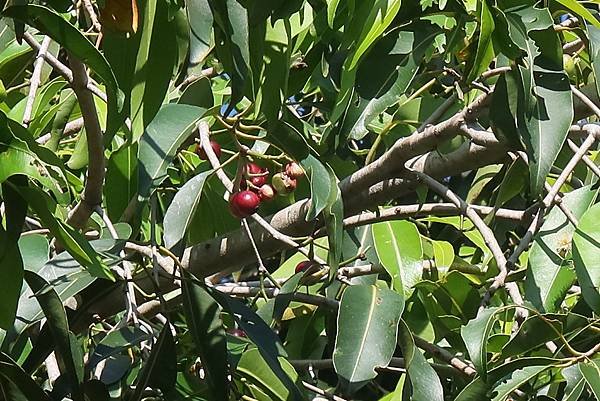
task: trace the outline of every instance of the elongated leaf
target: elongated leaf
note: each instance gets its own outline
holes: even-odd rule
[[[3,242],[0,246],[0,301],[3,305],[0,309],[0,328],[4,329],[8,329],[12,326],[15,319],[23,277],[23,262],[16,242],[8,241],[6,232],[0,227],[0,242]]]
[[[494,52],[492,44],[492,34],[495,28],[494,18],[487,3],[487,0],[482,0],[478,2],[478,7],[480,8],[479,23],[479,34],[478,43],[472,68],[469,72],[467,79],[469,81],[476,79],[484,71],[488,69],[490,63],[494,57]]]
[[[29,203],[31,208],[36,212],[43,223],[57,238],[72,256],[95,277],[108,279],[114,281],[114,276],[104,263],[102,259],[84,237],[79,233],[55,217],[48,208],[49,198],[46,194],[34,187],[21,187],[17,190]]]
[[[422,256],[423,254],[420,235],[415,225],[407,221],[389,221],[380,223],[373,224],[373,238],[379,259],[386,270],[392,279],[392,288],[407,297],[412,293],[414,285],[421,280],[422,270]]]
[[[507,397],[522,385],[530,380],[546,369],[548,368],[544,366],[528,366],[514,372],[507,380],[503,380],[493,391],[496,394],[492,401],[503,401],[507,399]]]
[[[330,167],[328,176],[330,181],[330,187],[331,189],[327,203],[327,207],[324,209],[323,214],[327,231],[329,250],[327,256],[327,260],[329,267],[329,282],[332,282],[339,267],[341,261],[343,249],[343,229],[344,207],[341,192],[338,186],[337,179],[332,169]]]
[[[311,185],[311,202],[309,210],[305,219],[308,221],[314,220],[326,207],[332,189],[332,185],[336,185],[335,181],[332,183],[327,169],[317,158],[312,155],[309,155],[300,163],[305,170]]]
[[[139,160],[138,170],[139,176],[139,195],[142,200],[149,198],[151,191],[165,179],[167,166],[171,163],[178,149],[189,136],[204,113],[204,109],[195,106],[176,104],[167,104],[162,107],[141,137],[138,156]]]
[[[562,376],[566,379],[567,383],[564,392],[564,396],[562,401],[578,401],[585,388],[586,382],[580,370],[578,365],[574,365],[569,367],[565,368],[561,371]]]
[[[124,146],[111,154],[107,164],[106,179],[104,187],[104,197],[108,214],[112,221],[119,221],[130,202],[137,194],[138,176],[137,172],[138,160],[137,156],[138,150],[137,144],[132,144],[128,146]],[[118,187],[118,191],[113,190]]]
[[[581,289],[583,297],[587,303],[595,312],[600,312],[600,258],[598,258],[598,252],[600,252],[600,228],[598,224],[600,217],[600,204],[596,204],[589,209],[581,218],[573,237],[573,258],[578,279]]]
[[[157,341],[153,346],[149,357],[140,373],[136,382],[136,386],[134,391],[128,401],[138,401],[142,399],[143,393],[148,385],[162,390],[165,394],[175,385],[177,372],[176,346],[171,331],[169,324],[165,324],[162,329]]]
[[[472,362],[479,373],[483,380],[486,380],[487,374],[487,343],[496,318],[496,314],[504,309],[501,308],[491,307],[483,310],[479,313],[475,319],[468,321],[470,322],[461,329],[461,334]]]
[[[587,383],[590,387],[596,399],[600,399],[600,360],[596,359],[585,363],[580,363],[577,365],[580,371]]]
[[[405,360],[407,373],[411,383],[412,393],[411,399],[416,401],[419,400],[443,401],[444,397],[443,388],[440,379],[436,373],[426,360],[422,352],[416,347],[411,333],[409,328],[403,320],[400,320],[399,328],[399,341]]]
[[[335,19],[336,11],[340,2],[340,0],[327,0],[327,21],[330,28],[333,28],[334,26],[333,24]]]
[[[558,208],[554,208],[549,214],[534,240],[529,256],[529,267],[525,284],[525,295],[527,300],[531,301],[536,308],[543,312],[556,312],[576,277],[575,273],[568,264],[567,260],[575,227],[570,223],[562,211]],[[564,195],[562,204],[579,220],[594,201],[598,191],[587,186]]]
[[[396,344],[397,337],[398,323],[404,307],[404,300],[402,296],[390,290],[378,288],[374,286],[357,285],[348,287],[342,295],[337,321],[337,333],[333,356],[333,362],[337,374],[349,383],[354,384],[370,380],[376,376],[375,368],[387,366],[393,354]]]
[[[169,84],[177,63],[177,26],[168,9],[168,4],[163,1],[150,0],[146,2],[140,2],[142,9],[141,37],[139,42],[133,75],[131,93],[131,109],[132,131],[134,140],[139,139],[160,110],[169,87]]]
[[[0,376],[1,376],[12,384],[18,392],[22,393],[27,401],[53,401],[38,385],[33,379],[18,366],[16,362],[7,355],[0,351]]]
[[[186,0],[186,10],[190,27],[190,51],[189,60],[192,65],[196,65],[202,62],[208,54],[211,48],[214,44],[213,33],[213,19],[208,0]]]
[[[385,35],[371,50],[358,70],[357,81],[359,85],[359,96],[368,100],[366,104],[350,128],[349,138],[358,140],[364,137],[368,132],[368,125],[389,107],[397,103],[407,90],[417,72],[425,53],[439,32],[427,23],[409,26],[410,30],[394,30]],[[347,116],[344,125],[349,126],[349,120]]]
[[[75,356],[79,353],[72,349],[70,335],[66,313],[61,300],[56,292],[47,281],[35,273],[26,270],[25,275],[25,279],[35,295],[46,317],[48,326],[56,347],[55,352],[61,374],[66,377],[70,388],[70,393],[75,401],[83,401],[83,393],[81,387],[83,376],[83,360],[77,360]]]
[[[106,85],[114,94],[119,108],[123,106],[124,95],[119,88],[115,77],[108,63],[104,57],[89,40],[85,38],[79,30],[68,22],[58,14],[52,10],[43,6],[30,4],[28,5],[15,5],[6,9],[2,14],[8,17],[18,19],[38,29],[46,34],[72,53],[79,59],[97,73]]]
[[[164,218],[164,236],[165,246],[171,249],[178,246],[182,246],[187,231],[194,215],[199,205],[203,191],[205,182],[212,172],[212,171],[203,172],[189,180],[176,194],[167,211]]]
[[[220,316],[221,309],[210,294],[200,285],[190,279],[183,279],[182,284],[182,292],[185,312],[188,325],[196,346],[196,350],[201,359],[206,376],[206,380],[212,399],[217,400],[228,400],[227,361],[227,351],[225,333]]]
[[[258,349],[254,348],[244,352],[237,366],[237,372],[250,381],[257,384],[268,396],[270,400],[277,400],[284,401],[293,399],[292,391],[273,373],[267,361],[263,358]],[[286,359],[279,357],[278,360],[282,368],[293,382],[300,386],[300,379],[298,374]]]
[[[595,26],[586,25],[589,42],[589,49],[591,61],[591,66],[595,77],[600,76],[600,29]],[[596,92],[600,97],[600,80],[595,79]]]

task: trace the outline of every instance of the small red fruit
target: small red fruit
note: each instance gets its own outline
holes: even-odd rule
[[[259,188],[258,193],[259,196],[261,200],[265,201],[269,201],[273,199],[275,195],[275,192],[272,186],[268,184],[264,184]]]
[[[263,175],[259,176],[255,176],[250,178],[250,182],[255,186],[260,188],[261,187],[267,183],[267,177],[266,175]]]
[[[305,271],[310,268],[313,264],[313,262],[309,261],[303,261],[299,263],[298,263],[295,269],[295,273],[297,273]]]
[[[285,170],[286,174],[290,177],[294,179],[300,178],[304,175],[304,171],[301,166],[297,163],[295,162],[291,162],[286,165]]]
[[[247,190],[243,190],[232,195],[229,200],[230,210],[233,215],[238,218],[245,218],[255,213],[259,206],[260,202],[260,198],[256,193]]]
[[[221,147],[216,141],[212,140],[210,140],[210,144],[211,146],[213,151],[218,159],[220,159],[221,155]],[[195,151],[201,160],[208,160],[208,157],[206,153],[200,144],[199,143],[196,145],[196,149]]]
[[[232,328],[234,329],[229,329],[228,332],[231,335],[237,337],[241,337],[246,338],[247,336],[246,332],[243,330],[236,328]]]
[[[254,163],[248,163],[246,166],[246,170],[249,175],[260,174],[266,171],[265,170],[260,166]]]
[[[288,176],[286,173],[279,173],[274,175],[272,179],[272,183],[273,187],[277,193],[283,195],[288,194],[292,192],[296,189],[297,185],[297,180]]]

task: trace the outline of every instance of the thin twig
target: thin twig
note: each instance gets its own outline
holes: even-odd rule
[[[103,138],[103,134],[101,129],[98,115],[92,94],[87,90],[88,82],[88,75],[84,64],[69,53],[69,60],[73,73],[73,81],[72,86],[78,100],[85,125],[87,142],[88,158],[87,180],[79,202],[70,213],[68,220],[69,224],[75,227],[80,228],[84,227],[96,206],[100,205],[102,201],[102,192],[105,175],[105,162]]]
[[[23,126],[28,127],[31,121],[36,94],[40,84],[44,63],[44,57],[48,50],[51,40],[50,36],[45,36],[41,44],[37,54],[32,75],[30,81],[30,86],[25,109],[23,115]]]

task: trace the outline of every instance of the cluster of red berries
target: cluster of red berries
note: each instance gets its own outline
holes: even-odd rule
[[[236,218],[245,218],[255,213],[262,201],[269,201],[273,199],[276,194],[285,195],[294,191],[297,186],[297,179],[301,177],[304,173],[302,168],[297,162],[291,162],[286,165],[284,171],[273,175],[271,180],[271,184],[267,183],[269,176],[269,170],[254,163],[247,163],[245,167],[244,178],[240,186],[240,190],[231,195],[229,202],[230,211]],[[218,159],[221,155],[221,146],[215,141],[211,140],[210,145]],[[207,160],[208,158],[203,148],[198,144],[196,148],[197,155],[203,160]]]

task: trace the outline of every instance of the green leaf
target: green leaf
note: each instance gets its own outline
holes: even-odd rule
[[[585,388],[586,382],[580,370],[578,365],[573,365],[566,368],[562,369],[561,374],[565,378],[567,383],[564,392],[564,396],[562,401],[575,401],[579,400]]]
[[[315,157],[310,154],[300,162],[305,171],[310,182],[311,188],[311,201],[309,210],[306,216],[306,221],[313,221],[323,210],[327,205],[332,188],[332,185],[336,185],[336,182],[331,181],[327,168]]]
[[[546,178],[566,139],[573,117],[573,100],[568,77],[563,71],[540,70],[534,71],[535,94],[533,111],[522,133],[528,152],[530,168],[530,184],[532,193],[538,194],[542,191]]]
[[[519,387],[533,378],[548,368],[544,366],[528,366],[513,372],[509,378],[500,382],[493,390],[496,395],[495,396],[492,401],[505,401],[509,395],[519,388]]]
[[[19,239],[18,244],[23,261],[24,268],[37,273],[46,263],[49,257],[50,247],[48,239],[44,236],[39,234],[22,235]]]
[[[415,345],[413,336],[405,322],[401,319],[399,334],[399,345],[401,346],[405,361],[408,376],[411,382],[412,394],[411,399],[417,401],[444,401],[443,388],[440,379],[437,374],[429,364],[423,354]]]
[[[15,319],[23,277],[23,262],[16,242],[8,241],[6,232],[0,227],[0,255],[0,302],[3,306],[0,309],[0,328],[8,330],[12,326]]]
[[[600,288],[600,258],[597,257],[600,250],[600,228],[598,224],[600,217],[600,204],[596,204],[582,215],[573,237],[573,257],[575,269],[583,297],[587,304],[596,312],[600,312],[600,294],[598,289]]]
[[[483,72],[488,69],[490,63],[494,57],[494,51],[492,41],[492,37],[495,27],[494,15],[491,12],[486,0],[478,1],[478,6],[480,7],[479,24],[479,36],[473,65],[467,77],[467,81],[471,81],[477,79],[481,74]]]
[[[214,105],[214,98],[211,86],[211,81],[206,77],[201,77],[187,86],[176,103],[202,107],[208,109],[212,108]]]
[[[35,273],[26,270],[25,275],[25,279],[38,301],[42,309],[55,345],[55,353],[61,375],[64,375],[68,381],[69,391],[75,401],[83,401],[83,393],[81,388],[81,384],[83,379],[83,360],[76,360],[77,353],[72,347],[69,328],[66,313],[61,300],[56,292],[47,281]]]
[[[137,144],[126,145],[113,152],[108,160],[106,174],[105,184],[103,190],[107,212],[112,221],[119,221],[123,213],[126,209],[132,199],[134,199],[137,193],[138,176],[137,172],[138,160],[137,156],[138,150]]]
[[[185,236],[194,215],[200,203],[204,185],[208,177],[212,174],[212,171],[202,172],[191,179],[182,187],[177,192],[165,214],[163,221],[165,246],[170,249],[177,247],[182,247]]]
[[[397,338],[398,323],[404,307],[404,300],[402,296],[390,290],[372,286],[358,285],[348,287],[344,292],[341,299],[337,320],[337,333],[333,356],[333,361],[336,373],[343,379],[352,384],[356,384],[370,380],[376,376],[375,368],[388,366],[395,349]]]
[[[9,382],[24,396],[27,401],[53,401],[38,385],[31,377],[20,368],[16,362],[3,352],[0,352],[0,376]]]
[[[551,211],[535,237],[529,256],[529,266],[525,283],[525,297],[537,308],[542,312],[557,312],[576,276],[568,262],[572,239],[575,228],[559,208],[555,207]],[[597,190],[587,186],[566,194],[561,203],[579,220],[593,203],[597,194]]]
[[[336,11],[340,2],[340,0],[327,0],[327,21],[330,28],[334,28],[334,21],[336,13]]]
[[[68,50],[89,67],[98,75],[115,96],[119,110],[122,107],[124,96],[122,92],[119,88],[114,74],[108,63],[104,57],[88,39],[75,27],[58,14],[52,10],[43,6],[30,4],[28,5],[15,5],[4,10],[3,15],[8,17],[17,19],[36,28],[49,36]]]
[[[582,362],[578,363],[579,370],[590,387],[596,399],[600,399],[600,360],[596,359],[584,363]]]
[[[242,354],[237,366],[237,373],[248,380],[248,382],[258,385],[267,396],[269,400],[276,400],[285,401],[293,399],[294,395],[290,389],[273,372],[267,360],[264,359],[258,349],[254,348],[246,351]],[[301,385],[300,377],[289,362],[280,356],[278,360],[283,370],[295,385]]]
[[[140,18],[142,19],[140,40],[137,52],[131,90],[131,110],[132,130],[134,141],[139,138],[154,120],[161,109],[172,77],[176,69],[177,59],[177,43],[176,36],[177,30],[175,19],[170,17],[168,2],[153,0],[141,3],[141,11]]]
[[[189,329],[196,345],[195,349],[202,362],[206,377],[206,382],[211,395],[211,399],[218,400],[228,400],[227,359],[227,351],[225,333],[220,316],[221,309],[209,292],[200,285],[193,281],[189,277],[182,280],[182,290],[184,310]]]
[[[47,204],[51,203],[48,195],[37,188],[31,187],[19,187],[18,190],[22,197],[27,200],[31,208],[35,211],[42,222],[61,243],[72,256],[95,277],[108,279],[114,281],[114,277],[111,271],[107,268],[102,259],[88,242],[83,235],[73,229],[55,217],[49,209]]]
[[[413,290],[413,286],[421,280],[422,272],[422,259],[423,253],[420,235],[417,228],[413,223],[406,221],[390,221],[373,224],[373,238],[378,256],[383,266],[392,279],[392,288],[406,297],[410,296]]]
[[[176,344],[171,332],[170,324],[165,324],[162,329],[156,342],[153,346],[150,355],[139,374],[135,385],[135,389],[128,401],[138,401],[142,399],[144,391],[148,386],[159,389],[164,393],[168,393],[176,383],[177,367],[177,359]]]
[[[190,35],[190,41],[189,62],[193,65],[198,65],[205,59],[214,45],[213,32],[213,19],[208,0],[185,0],[186,10],[189,23]]]
[[[383,36],[372,49],[361,64],[357,74],[358,92],[360,96],[368,101],[353,123],[348,134],[349,138],[358,140],[364,137],[369,131],[368,126],[374,119],[388,108],[398,102],[405,93],[412,82],[422,62],[426,52],[439,32],[429,24],[409,25],[410,29],[400,30],[396,29]],[[349,124],[348,116],[344,122],[344,132]]]
[[[143,201],[148,199],[154,187],[158,186],[166,177],[167,166],[171,163],[178,149],[192,133],[205,110],[195,106],[175,104],[168,104],[163,106],[149,125],[140,140],[138,157],[139,161],[138,169],[139,179],[139,195]]]
[[[487,342],[490,335],[496,319],[496,314],[507,308],[490,307],[483,310],[478,314],[476,318],[469,321],[461,330],[461,335],[468,351],[470,359],[484,381],[487,375]]]
[[[229,107],[231,110],[242,98],[245,84],[250,66],[250,50],[249,45],[250,39],[249,18],[248,13],[244,6],[236,0],[208,0],[214,18],[216,23],[214,32],[215,38],[216,51],[218,58],[223,64],[225,70],[231,78],[231,88],[232,92]]]
[[[600,29],[595,26],[591,26],[586,24],[587,31],[587,35],[589,40],[589,50],[591,61],[591,66],[595,77],[600,77]],[[600,96],[600,79],[594,79],[596,89],[596,93]]]

